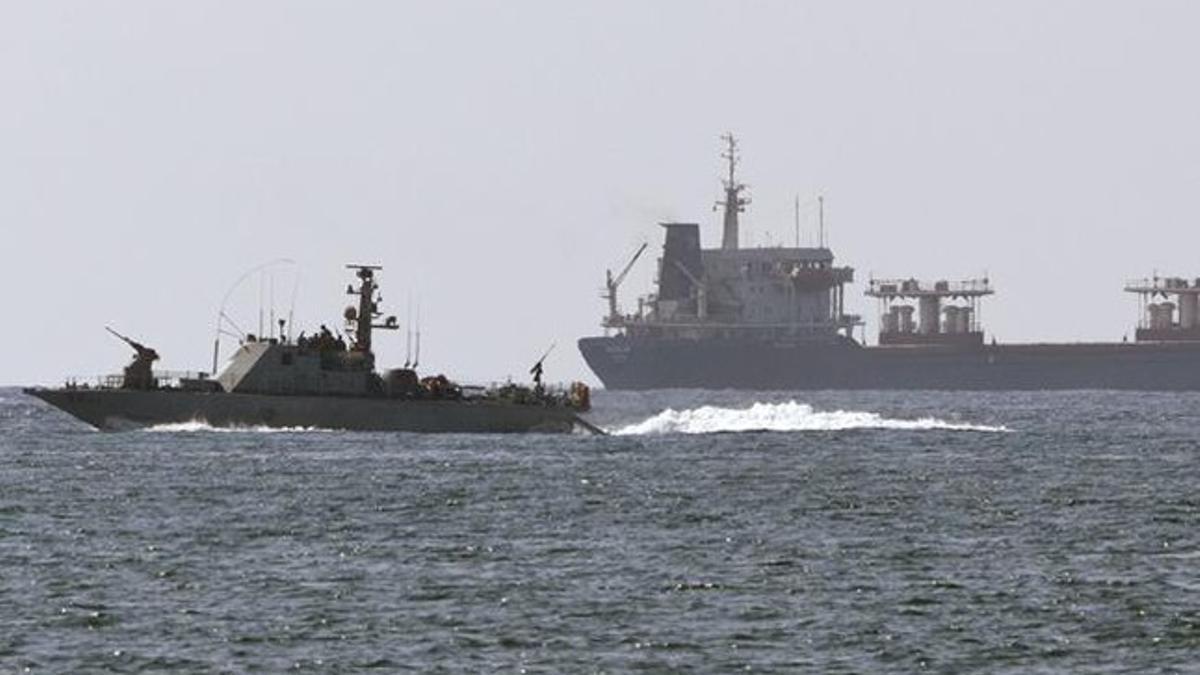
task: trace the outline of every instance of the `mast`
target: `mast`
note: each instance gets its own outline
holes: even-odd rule
[[[354,350],[369,353],[371,349],[372,330],[376,328],[391,330],[398,329],[398,322],[394,316],[390,316],[381,324],[374,324],[374,320],[383,315],[379,310],[378,286],[374,279],[374,271],[381,270],[381,266],[349,264],[345,268],[355,270],[360,282],[359,288],[347,287],[347,294],[359,296],[357,311],[352,307],[347,309],[346,317],[354,328]]]
[[[729,132],[720,137],[727,143],[727,147],[720,156],[728,161],[728,177],[723,182],[725,193],[725,200],[716,202],[716,206],[722,206],[724,211],[722,248],[728,250],[735,250],[739,248],[739,229],[738,214],[744,211],[746,205],[750,203],[749,199],[740,195],[746,186],[736,181],[735,171],[738,159],[736,138]]]
[[[819,226],[819,246],[823,249],[825,245],[824,204],[824,199],[823,195],[819,195],[818,200],[819,216],[818,214]]]
[[[800,248],[800,199],[799,194],[796,194],[794,198],[794,216],[795,238],[795,247]]]
[[[413,331],[412,308],[412,298],[410,293],[407,310],[406,323],[406,357],[403,368],[407,369],[410,368],[412,363],[412,345]]]
[[[418,366],[420,361],[421,333],[420,302],[418,298],[416,309],[415,350],[414,359],[411,367],[415,370]]]

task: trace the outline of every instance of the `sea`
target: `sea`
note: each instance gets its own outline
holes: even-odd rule
[[[201,422],[116,433],[98,432],[9,387],[0,391],[0,673],[160,672],[703,673],[1200,673],[1200,394],[1083,391],[1032,393],[660,391],[595,393],[591,420],[610,435],[449,435],[212,428]]]

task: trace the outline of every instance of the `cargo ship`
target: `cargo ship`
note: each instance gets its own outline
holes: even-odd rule
[[[654,293],[638,298],[636,311],[622,312],[616,299],[619,286],[646,248],[644,244],[619,274],[606,273],[604,335],[581,338],[577,345],[590,368],[608,389],[721,388],[764,390],[844,389],[1027,390],[1065,389],[1200,390],[1200,279],[1155,277],[1127,282],[1124,291],[1138,295],[1141,315],[1132,342],[998,344],[986,338],[979,314],[983,301],[996,292],[988,278],[964,280],[870,279],[864,293],[880,305],[879,334],[875,345],[865,344],[862,317],[845,311],[846,290],[854,281],[854,269],[838,265],[822,238],[817,247],[739,247],[739,216],[750,202],[737,178],[738,148],[733,135],[726,135],[723,156],[729,164],[724,186],[722,243],[719,248],[702,248],[698,223],[661,222],[665,234]]]

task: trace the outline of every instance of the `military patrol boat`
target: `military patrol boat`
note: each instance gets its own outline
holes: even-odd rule
[[[534,386],[509,385],[490,389],[460,386],[442,375],[419,378],[414,364],[377,374],[372,346],[373,331],[398,329],[396,316],[381,317],[377,265],[346,265],[357,273],[358,287],[348,286],[347,293],[358,297],[356,305],[345,308],[348,340],[335,336],[326,328],[311,338],[286,339],[282,327],[278,338],[246,335],[226,367],[215,379],[206,374],[176,375],[155,372],[151,365],[160,358],[155,350],[114,332],[135,350],[134,358],[123,374],[106,378],[94,384],[72,382],[62,387],[25,389],[28,393],[100,429],[120,429],[197,421],[220,427],[258,427],[435,432],[568,432],[577,427],[596,432],[600,431],[577,415],[589,408],[589,389],[579,382],[562,392],[551,392],[541,383],[542,360],[533,366]]]

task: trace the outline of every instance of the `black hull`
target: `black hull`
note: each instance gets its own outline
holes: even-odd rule
[[[411,401],[347,397],[281,396],[228,393],[203,393],[168,390],[146,391],[88,389],[28,389],[26,392],[100,429],[117,430],[155,425],[199,421],[218,427],[314,428],[348,430],[472,433],[570,432],[579,421],[574,412],[565,408],[485,402],[439,401]]]
[[[981,346],[970,348],[937,346],[863,347],[853,342],[784,345],[732,340],[674,340],[616,337],[581,338],[579,348],[590,367],[608,389],[688,388],[770,390],[858,389],[993,390],[1097,389],[1163,391],[1200,390],[1200,342]]]

